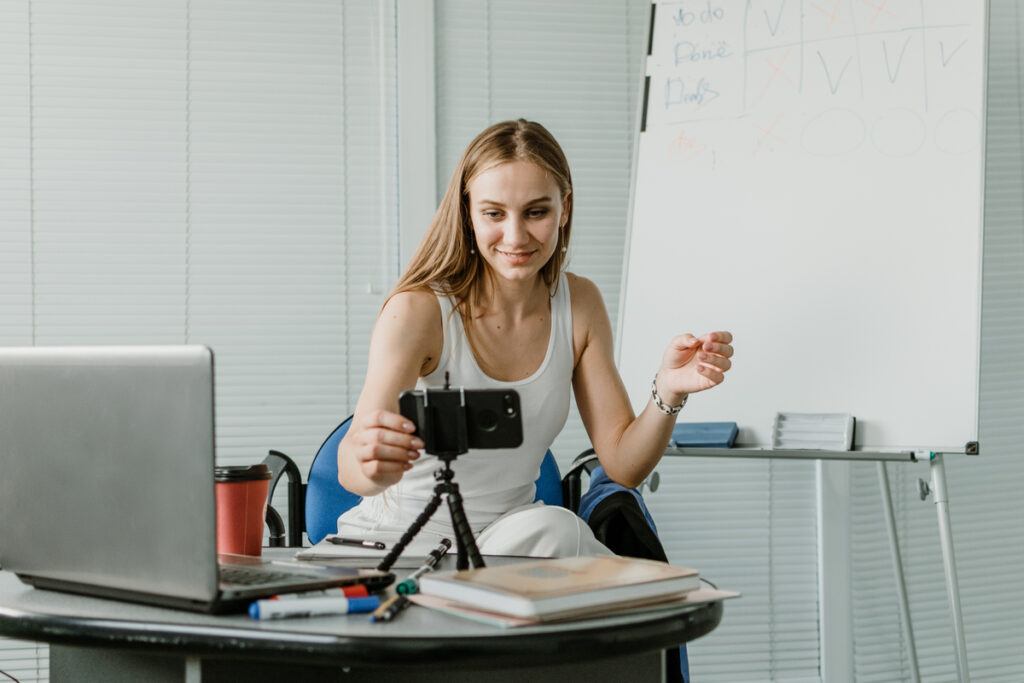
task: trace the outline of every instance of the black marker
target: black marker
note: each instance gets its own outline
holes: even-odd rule
[[[406,595],[396,595],[384,603],[370,616],[370,623],[381,622],[386,622],[390,621],[412,603],[410,601]]]
[[[363,547],[380,550],[384,550],[386,546],[383,542],[349,538],[345,538],[338,536],[328,536],[327,538],[328,542],[338,545],[343,545]]]

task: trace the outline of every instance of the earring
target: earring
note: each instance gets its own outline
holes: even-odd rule
[[[472,255],[475,255],[476,253],[475,247],[474,249],[472,246],[469,253]]]

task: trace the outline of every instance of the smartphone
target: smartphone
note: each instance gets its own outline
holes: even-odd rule
[[[515,448],[522,444],[522,420],[518,393],[514,390],[496,389],[469,390],[457,388],[404,391],[399,398],[400,413],[416,425],[416,434],[424,441],[426,452],[434,454],[457,455],[471,449]]]

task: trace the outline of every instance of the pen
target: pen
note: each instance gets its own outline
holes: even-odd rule
[[[380,622],[387,622],[391,620],[407,607],[411,604],[407,596],[399,594],[389,599],[374,611],[370,619],[371,623]]]
[[[345,538],[338,536],[328,536],[327,538],[328,542],[338,545],[345,545],[363,547],[381,550],[385,549],[386,545],[382,542],[350,538]]]
[[[315,597],[291,600],[261,600],[251,603],[249,607],[249,614],[252,618],[262,620],[310,616],[333,615],[339,615],[372,611],[380,606],[379,597],[375,596],[346,598],[342,597]]]
[[[330,587],[319,590],[288,593],[277,595],[267,599],[272,600],[285,600],[304,599],[314,597],[343,597],[347,598],[356,597],[365,597],[369,595],[369,592],[365,585],[359,585],[336,587]]]
[[[425,573],[434,569],[451,546],[451,541],[445,537],[436,549],[430,552],[423,565],[415,571],[406,579],[396,586],[396,590],[399,594],[404,595],[415,593],[418,589],[418,578]]]

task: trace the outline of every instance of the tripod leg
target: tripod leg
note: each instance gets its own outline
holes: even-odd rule
[[[448,487],[448,502],[458,543],[460,558],[464,548],[468,553],[470,562],[474,568],[484,567],[485,563],[479,551],[466,517],[457,483],[451,482]],[[468,567],[458,567],[462,569]]]
[[[449,497],[449,507],[451,514],[452,526],[455,531],[457,556],[456,569],[460,571],[469,568],[469,562],[466,547],[459,533],[454,511],[451,507],[451,501]]]
[[[431,499],[422,512],[378,565],[377,569],[381,571],[387,571],[391,568],[408,544],[429,520],[440,505],[441,501],[440,495],[445,488],[443,484],[439,484],[435,489]]]

